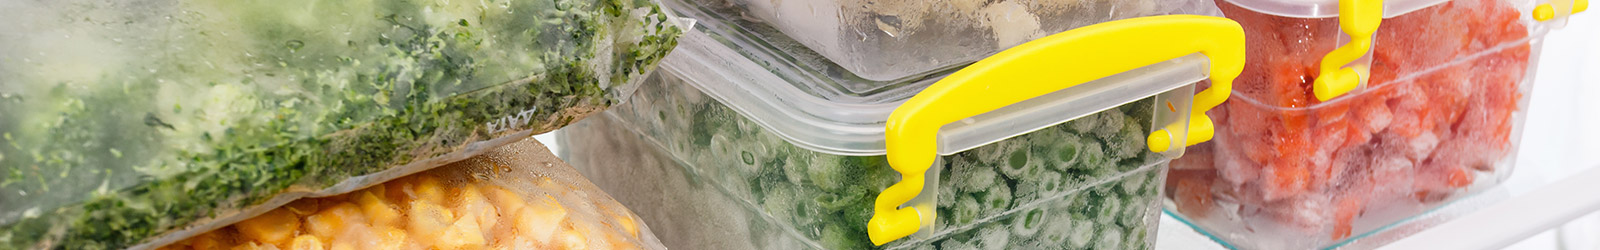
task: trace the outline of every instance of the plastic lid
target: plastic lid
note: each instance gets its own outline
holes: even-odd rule
[[[839,86],[817,72],[800,69],[796,57],[770,48],[767,40],[754,39],[725,23],[705,20],[681,40],[680,47],[667,57],[661,68],[681,77],[688,83],[798,146],[824,153],[843,155],[885,155],[885,124],[892,111],[909,98],[943,76],[932,76],[864,91],[854,91]],[[1029,104],[976,117],[946,126],[941,135],[940,154],[954,153],[996,141],[1194,84],[1206,78],[1208,61],[1204,56],[1190,55],[1104,78],[1043,96]]]
[[[1225,0],[1228,2],[1258,12],[1282,16],[1308,18],[1323,18],[1339,16],[1339,0]],[[1450,0],[1386,0],[1383,4],[1384,17],[1388,18],[1449,1]]]

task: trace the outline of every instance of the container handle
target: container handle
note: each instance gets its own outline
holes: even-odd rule
[[[1587,9],[1588,5],[1588,0],[1551,0],[1551,1],[1537,5],[1532,12],[1532,17],[1536,20],[1542,22],[1548,21],[1559,18],[1564,18],[1573,14],[1581,13]]]
[[[936,82],[894,110],[886,124],[887,157],[892,168],[901,174],[901,180],[883,191],[875,200],[874,213],[867,226],[868,236],[875,245],[881,245],[910,235],[932,224],[936,215],[932,202],[919,202],[899,208],[923,192],[927,172],[937,159],[937,133],[943,125],[1094,80],[1195,53],[1201,53],[1210,59],[1209,77],[1212,87],[1198,93],[1191,111],[1191,125],[1203,119],[1206,125],[1211,124],[1204,112],[1222,103],[1231,94],[1231,81],[1241,73],[1245,61],[1244,34],[1240,24],[1226,18],[1194,15],[1170,15],[1127,19],[1096,24],[1041,38],[1009,49],[977,62]],[[1188,145],[1209,140],[1212,134],[1210,126],[1188,129]],[[1152,151],[1165,151],[1168,144],[1152,144]]]
[[[1352,40],[1325,55],[1320,64],[1320,74],[1313,84],[1314,95],[1321,101],[1327,101],[1355,90],[1366,82],[1370,69],[1369,62],[1356,62],[1367,55],[1373,47],[1374,35],[1382,21],[1384,13],[1384,0],[1339,0],[1339,20],[1340,29]]]

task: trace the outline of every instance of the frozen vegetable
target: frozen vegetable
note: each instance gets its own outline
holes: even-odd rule
[[[1219,0],[1223,12],[1243,25],[1251,42],[1250,61],[1236,88],[1241,96],[1212,112],[1218,123],[1217,141],[1191,149],[1189,156],[1175,162],[1169,185],[1178,211],[1199,219],[1222,216],[1214,213],[1235,213],[1263,217],[1289,228],[1335,240],[1351,236],[1354,221],[1370,210],[1415,203],[1428,204],[1445,200],[1499,171],[1512,147],[1512,136],[1530,61],[1530,32],[1511,0],[1454,0],[1384,20],[1377,33],[1368,90],[1322,103],[1313,97],[1311,85],[1318,73],[1317,62],[1337,41],[1337,19],[1290,18],[1254,12]],[[1238,203],[1238,211],[1212,211],[1221,202]]]
[[[434,170],[394,180],[349,193],[329,197],[301,199],[252,218],[166,246],[160,249],[317,249],[340,250],[371,249],[662,249],[639,220],[603,193],[597,192],[541,146],[529,139],[480,156]]]
[[[617,102],[639,75],[674,47],[679,30],[652,1],[519,0],[505,1],[225,1],[150,0],[121,3],[74,1],[10,1],[0,4],[0,50],[0,122],[0,201],[0,248],[104,249],[129,247],[190,224],[266,201],[283,191],[320,190],[347,179],[460,151],[469,144],[514,134],[549,131]]]
[[[913,247],[924,244],[959,244],[995,247],[1026,247],[1051,236],[1034,231],[1045,231],[1043,220],[1086,221],[1104,245],[1143,246],[1145,238],[1127,237],[1154,227],[1148,220],[1162,179],[1150,165],[1165,161],[1160,155],[1142,150],[1132,153],[1111,152],[1100,145],[1134,145],[1142,148],[1143,133],[1121,133],[1128,125],[1143,131],[1152,123],[1151,116],[1135,117],[1128,114],[1150,114],[1154,104],[1148,99],[943,158],[937,209],[939,213],[937,239],[918,241],[909,239],[886,245],[881,248]],[[737,198],[803,237],[829,249],[868,249],[873,247],[864,230],[877,194],[898,179],[883,156],[843,156],[817,152],[790,143],[689,86],[668,80],[643,85],[629,105],[608,111],[639,123],[635,126],[685,163],[688,171]],[[569,132],[571,138],[630,136],[618,124],[588,132]],[[753,234],[752,242],[773,242],[767,235]],[[1115,125],[1101,133],[1092,132],[1107,124]],[[583,152],[579,154],[603,154],[599,152]],[[974,240],[985,236],[991,240]]]

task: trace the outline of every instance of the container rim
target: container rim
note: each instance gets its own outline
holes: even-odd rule
[[[1322,102],[1303,107],[1287,107],[1269,104],[1250,95],[1240,92],[1236,86],[1229,101],[1240,101],[1248,104],[1256,108],[1284,112],[1293,112],[1314,111],[1329,106],[1341,104],[1353,99],[1374,93],[1381,90],[1407,84],[1408,81],[1454,66],[1469,62],[1516,46],[1527,45],[1533,46],[1539,43],[1549,30],[1548,26],[1531,24],[1528,36],[1514,41],[1500,44],[1474,53],[1466,56],[1454,58],[1448,63],[1437,65],[1418,71],[1412,72],[1389,81],[1375,84],[1369,82],[1368,87],[1365,91],[1340,97],[1330,101]]]

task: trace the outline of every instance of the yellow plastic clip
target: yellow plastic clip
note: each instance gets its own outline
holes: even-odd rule
[[[1532,13],[1534,19],[1541,22],[1551,20],[1559,16],[1563,17],[1568,15],[1580,13],[1586,10],[1588,6],[1588,0],[1553,0],[1536,6]]]
[[[1313,90],[1316,97],[1323,102],[1350,92],[1362,83],[1369,69],[1364,65],[1353,65],[1349,67],[1343,67],[1352,63],[1366,55],[1371,49],[1373,45],[1373,36],[1382,21],[1383,13],[1383,0],[1341,0],[1339,4],[1339,23],[1342,31],[1351,37],[1351,41],[1329,52],[1323,59],[1320,65],[1321,72],[1313,84]]]
[[[1192,119],[1204,119],[1204,112],[1224,101],[1231,92],[1231,81],[1242,72],[1245,59],[1244,34],[1240,25],[1226,18],[1188,15],[1171,15],[1128,19],[1092,25],[1038,39],[1012,48],[975,63],[936,82],[897,108],[887,121],[886,141],[888,162],[901,176],[901,181],[887,188],[876,198],[873,216],[867,224],[868,237],[877,246],[911,235],[936,217],[933,209],[916,206],[900,207],[923,192],[927,170],[937,161],[937,132],[944,125],[1083,83],[1194,53],[1206,55],[1211,61],[1209,76],[1213,86],[1197,94],[1191,113]],[[1191,138],[1189,144],[1204,141]]]

